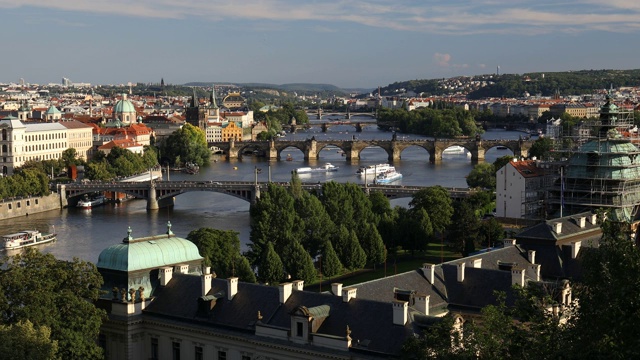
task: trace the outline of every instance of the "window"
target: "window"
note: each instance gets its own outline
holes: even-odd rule
[[[150,359],[153,360],[158,360],[159,353],[158,350],[158,339],[156,338],[151,338],[151,355]]]
[[[240,359],[245,360],[251,360],[251,357],[247,355],[242,355],[242,358]]]
[[[227,356],[226,351],[219,350],[218,353],[218,360],[225,360],[227,359],[226,354]]]
[[[303,335],[303,324],[301,322],[297,322],[296,325],[296,334],[298,337],[302,337]]]
[[[200,346],[195,346],[195,360],[203,360],[203,348]]]
[[[172,345],[172,359],[175,360],[180,360],[180,343],[178,342],[173,342]]]

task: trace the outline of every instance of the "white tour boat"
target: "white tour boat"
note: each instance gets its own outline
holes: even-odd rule
[[[467,153],[465,148],[461,146],[455,145],[453,146],[451,146],[444,150],[443,151],[443,155],[462,155]]]
[[[25,230],[23,231],[3,236],[3,249],[10,250],[19,249],[30,246],[51,242],[56,240],[56,236],[55,232],[50,234],[43,234],[39,231],[35,230]]]
[[[378,175],[383,173],[393,168],[394,167],[387,163],[383,164],[381,164],[365,166],[361,166],[357,171],[356,174],[360,175],[361,176]]]
[[[402,179],[403,175],[401,173],[397,172],[395,168],[393,166],[392,168],[383,173],[376,176],[375,181],[376,183],[381,184],[385,184],[393,182],[397,180]]]
[[[300,174],[316,172],[331,172],[336,171],[340,168],[329,163],[326,163],[326,164],[320,167],[314,168],[308,167],[304,167],[296,169],[296,173]]]
[[[78,200],[77,207],[81,208],[90,209],[97,206],[102,205],[106,203],[106,197],[102,195],[99,196],[91,198],[84,198],[79,201]]]

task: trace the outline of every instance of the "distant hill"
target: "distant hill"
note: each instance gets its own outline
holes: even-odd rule
[[[329,93],[334,94],[340,94],[347,95],[354,89],[343,89],[333,85],[329,84],[292,83],[276,85],[278,84],[258,83],[220,83],[216,82],[215,85],[236,85],[239,87],[249,89],[273,89],[288,92],[295,92],[301,94]],[[184,84],[184,86],[191,86],[208,87],[212,85],[212,82],[192,82]],[[371,90],[362,90],[366,92]]]
[[[471,88],[465,95],[471,99],[476,99],[494,97],[504,97],[513,98],[522,97],[525,92],[531,95],[551,96],[557,92],[561,95],[578,95],[591,93],[612,87],[640,86],[640,69],[632,70],[586,70],[559,72],[542,72],[519,74],[508,74],[498,75],[492,74],[450,78],[415,80],[397,82],[381,88],[381,94],[386,95],[394,95],[411,92],[417,95],[428,96],[456,94],[463,92],[455,86],[446,86],[455,83],[475,80],[492,82],[488,85],[480,88]]]

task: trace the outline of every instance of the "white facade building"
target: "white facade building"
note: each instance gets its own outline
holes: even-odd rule
[[[541,191],[544,184],[544,170],[538,167],[535,160],[527,160],[519,161],[515,159],[497,171],[496,176],[496,216],[506,218],[538,218],[543,207]]]

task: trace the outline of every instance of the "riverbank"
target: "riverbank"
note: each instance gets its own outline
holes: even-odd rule
[[[60,199],[58,194],[53,193],[49,195],[41,197],[25,197],[5,199],[0,201],[0,220],[3,220],[21,217],[44,212],[61,209]]]

